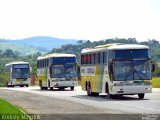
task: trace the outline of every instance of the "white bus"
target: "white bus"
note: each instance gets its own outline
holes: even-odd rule
[[[76,56],[72,54],[68,54],[52,53],[54,54],[49,54],[44,56],[38,57],[37,62],[37,77],[39,81],[39,85],[42,90],[50,88],[51,90],[54,88],[58,88],[62,90],[63,90],[68,87],[70,87],[71,90],[74,90],[74,86],[76,86],[78,82],[77,79],[77,69]]]
[[[5,65],[5,71],[6,71],[8,76],[7,76],[8,78],[6,79],[8,79],[6,83],[6,86],[11,87],[18,86],[22,87],[24,86],[28,87],[30,82],[30,67],[28,62],[18,61],[14,61],[16,62],[12,62]]]
[[[145,94],[146,93],[150,93],[152,92],[151,69],[151,60],[149,52],[149,48],[147,46],[134,44],[108,44],[106,45],[98,46],[94,48],[87,48],[82,50],[81,53],[81,84],[82,90],[85,90],[89,96],[95,95],[99,95],[99,93],[107,93],[108,97],[127,95],[131,95],[138,94],[139,98],[139,99],[143,99]]]

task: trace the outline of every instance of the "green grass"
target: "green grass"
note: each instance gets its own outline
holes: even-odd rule
[[[2,119],[3,120],[13,119],[14,120],[29,120],[30,119],[29,116],[20,109],[17,107],[4,100],[0,99],[0,120]]]
[[[155,88],[160,88],[160,77],[153,77],[152,80],[152,87]]]

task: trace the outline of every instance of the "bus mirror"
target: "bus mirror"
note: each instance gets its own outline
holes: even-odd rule
[[[156,72],[155,71],[156,67],[155,69],[155,64],[152,64],[152,72]]]

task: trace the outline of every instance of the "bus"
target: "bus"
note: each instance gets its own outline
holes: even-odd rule
[[[38,57],[37,62],[37,78],[39,82],[40,89],[42,90],[50,88],[50,90],[54,90],[52,89],[57,88],[63,90],[68,87],[70,87],[70,90],[74,90],[74,88],[77,84],[78,83],[77,76],[77,67],[76,56],[73,54],[69,54],[55,53],[51,53],[53,54],[49,54],[42,56]]]
[[[149,47],[144,45],[132,44],[122,44],[118,43],[116,44],[110,44],[98,46],[94,48],[87,48],[82,50],[81,53],[81,69],[80,67],[81,75],[81,86],[82,90],[87,91],[87,95],[90,96],[98,96],[100,92],[101,93],[105,93],[110,98],[117,96],[138,94],[139,99],[143,99],[146,92],[147,93],[151,93],[152,91],[152,87],[151,74],[154,70],[154,64],[152,65],[150,56],[149,51]]]
[[[5,70],[7,74],[7,79],[6,86],[8,87],[12,87],[17,86],[24,87],[24,86],[28,87],[30,82],[30,66],[28,62],[18,61],[13,61],[15,62],[11,62],[5,65]]]

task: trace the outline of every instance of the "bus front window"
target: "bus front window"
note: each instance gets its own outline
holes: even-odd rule
[[[147,79],[151,79],[151,73],[150,75],[151,71],[149,65],[149,61],[143,60],[139,61],[141,60],[137,61],[139,60],[134,60],[133,63],[133,71],[134,79],[140,79],[144,80]]]
[[[133,80],[133,73],[132,66],[130,61],[122,61],[124,62],[120,61],[115,61],[114,64],[113,68],[114,72],[113,71],[114,75],[114,80],[122,80],[120,81],[125,80]]]
[[[150,74],[151,72],[150,67],[149,63],[150,64],[149,60],[133,60],[129,61],[114,61],[114,66],[113,68],[114,72],[113,70],[114,76],[114,80],[126,80],[124,81],[129,80],[150,80],[151,78],[151,74]]]
[[[51,77],[54,78],[64,78],[65,77],[64,72],[65,72],[64,69],[64,65],[52,65],[51,68]]]
[[[14,68],[13,71],[13,77],[14,79],[19,78],[29,78],[29,68]]]
[[[75,65],[68,65],[66,66],[65,67],[65,73],[66,77],[76,77],[77,76],[76,73],[76,69]]]

